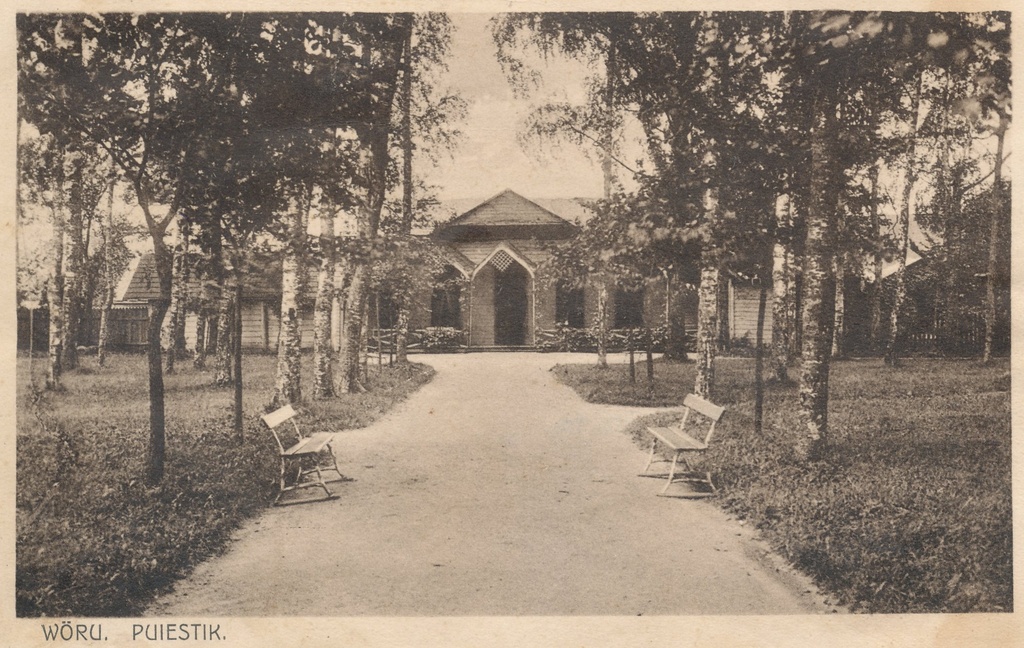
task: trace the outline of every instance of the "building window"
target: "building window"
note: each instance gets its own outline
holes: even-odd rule
[[[635,289],[618,288],[615,293],[615,315],[613,328],[644,328],[643,312],[644,308],[644,293],[643,288]]]
[[[556,287],[555,316],[556,323],[573,328],[581,328],[585,327],[584,314],[584,292],[582,287],[574,287],[567,284],[559,283]]]
[[[448,327],[462,329],[461,316],[461,303],[462,275],[453,267],[449,266],[442,274],[437,277],[431,300],[431,327]]]

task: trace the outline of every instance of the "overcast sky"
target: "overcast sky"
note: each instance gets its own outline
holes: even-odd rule
[[[528,99],[516,99],[495,56],[496,47],[491,36],[489,21],[493,14],[452,14],[453,30],[449,73],[445,79],[468,103],[468,116],[461,126],[464,135],[451,160],[443,160],[433,172],[425,174],[428,181],[438,186],[440,199],[485,198],[509,188],[528,197],[600,197],[602,190],[601,167],[581,151],[565,145],[554,151],[523,151],[516,139],[517,128],[533,106],[552,100],[581,102],[584,97],[583,84],[587,71],[582,64],[567,62],[541,67],[546,84]]]

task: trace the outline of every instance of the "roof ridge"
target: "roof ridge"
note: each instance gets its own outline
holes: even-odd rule
[[[484,208],[503,196],[509,195],[524,202],[560,223],[571,225],[572,223],[556,213],[533,200],[509,188],[507,188],[481,202],[455,218],[443,224],[443,227],[446,227],[460,224]]]

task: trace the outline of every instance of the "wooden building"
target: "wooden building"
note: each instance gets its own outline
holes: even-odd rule
[[[276,351],[280,326],[281,262],[273,254],[255,253],[248,258],[242,301],[242,347],[250,351]],[[113,305],[111,347],[144,349],[148,341],[147,318],[147,303],[159,296],[159,284],[153,254],[147,253],[141,257],[122,298]],[[185,330],[187,347],[194,348],[197,335],[198,314],[194,311],[197,297],[202,290],[213,291],[212,282],[193,278],[188,288],[190,306],[187,313]],[[312,313],[305,313],[303,317],[303,347],[312,347]],[[208,341],[214,333],[212,320],[205,334]]]

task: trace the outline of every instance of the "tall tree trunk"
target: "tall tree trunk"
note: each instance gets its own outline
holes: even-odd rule
[[[694,393],[702,398],[711,399],[715,380],[715,360],[718,341],[718,303],[719,271],[716,260],[702,261],[702,265],[698,295],[697,334],[696,332],[697,361]]]
[[[74,168],[72,174],[66,226],[68,244],[64,250],[66,257],[64,271],[65,279],[63,295],[62,365],[64,370],[75,369],[78,365],[78,356],[77,351],[81,310],[81,288],[83,281],[83,215],[84,205],[82,167],[82,163],[76,156],[73,162]]]
[[[219,323],[220,307],[220,301],[219,297],[215,300],[211,300],[211,309],[208,314],[206,345],[206,355],[216,355],[218,350],[219,337],[221,328]]]
[[[939,221],[943,223],[942,238],[943,261],[949,269],[965,267],[964,260],[957,252],[961,248],[957,240],[962,217],[961,209],[963,197],[963,174],[960,168],[951,169],[948,159],[949,149],[943,157],[943,164],[938,188],[939,196],[937,203],[942,213]],[[958,273],[952,270],[947,272],[943,282],[942,309],[940,316],[938,339],[939,350],[946,355],[953,355],[962,348],[956,329],[959,322],[958,312],[960,304],[960,298],[956,289],[958,282]]]
[[[882,311],[881,305],[882,289],[882,256],[883,248],[881,226],[879,196],[879,170],[881,159],[872,166],[871,173],[871,190],[870,209],[872,234],[875,238],[872,262],[873,282],[870,297],[870,346],[876,352],[880,348]]]
[[[907,145],[905,183],[902,194],[898,224],[899,256],[897,260],[898,266],[894,279],[895,283],[888,341],[884,360],[887,365],[894,366],[898,365],[898,344],[900,333],[900,318],[903,305],[906,298],[906,258],[909,248],[909,228],[914,197],[914,186],[917,180],[916,155],[918,126],[922,102],[922,92],[924,80],[924,74],[918,70],[915,85],[915,94],[912,105],[912,133]]]
[[[606,277],[602,273],[598,279],[597,315],[598,319],[597,330],[597,344],[598,366],[605,369],[608,365],[607,356],[608,319],[607,314],[608,291]]]
[[[833,246],[832,228],[837,204],[835,147],[837,124],[835,98],[826,87],[815,103],[817,119],[811,135],[811,175],[810,198],[806,218],[806,237],[803,268],[801,382],[800,388],[801,418],[805,433],[796,445],[798,454],[814,458],[819,457],[829,442],[828,417],[830,357],[833,317],[829,276]]]
[[[646,372],[648,382],[653,382],[654,378],[653,351],[653,338],[651,329],[648,325],[645,332],[645,349]]]
[[[363,314],[366,309],[367,288],[365,284],[368,271],[364,263],[358,263],[352,268],[347,292],[345,298],[345,311],[344,328],[341,338],[341,347],[339,351],[340,363],[340,373],[338,379],[338,393],[358,393],[365,390],[360,379],[360,352],[363,330]]]
[[[803,261],[803,252],[798,256],[794,249],[796,241],[787,252],[788,285],[787,300],[787,320],[789,324],[790,340],[790,362],[801,355],[803,334],[803,326],[802,319],[799,315],[802,311]]]
[[[165,432],[164,387],[162,368],[162,350],[160,342],[160,333],[168,305],[165,300],[151,300],[148,305],[148,339],[147,350],[150,410],[150,441],[149,446],[147,480],[151,485],[159,483],[163,477],[166,447]]]
[[[908,158],[908,165],[905,174],[897,225],[898,255],[896,271],[893,276],[894,286],[892,309],[890,315],[890,329],[884,359],[885,365],[894,366],[899,365],[899,351],[898,344],[901,333],[900,327],[901,323],[900,319],[902,308],[906,298],[906,259],[909,249],[909,226],[913,197],[913,188],[916,181],[916,173],[913,156],[913,147]]]
[[[234,295],[233,302],[238,306],[234,309],[233,336],[234,343],[233,348],[234,399],[233,405],[234,421],[234,431],[239,442],[244,441],[243,418],[243,383],[242,360],[242,328],[243,324],[242,315],[243,291],[242,260],[237,254],[232,264],[233,270]]]
[[[108,345],[110,324],[109,324],[111,311],[114,298],[114,285],[108,284],[103,287],[103,299],[98,337],[97,354],[97,362],[100,367],[105,366],[106,352]]]
[[[615,109],[615,72],[617,64],[617,55],[614,41],[610,39],[611,45],[608,49],[606,60],[606,79],[604,91],[604,109],[606,113],[606,128],[601,134],[600,142],[604,200],[610,200],[614,191],[613,150],[615,138],[613,114]],[[597,308],[598,312],[597,343],[598,367],[607,368],[607,344],[609,324],[607,315],[608,307],[608,278],[603,271],[599,276]]]
[[[334,221],[329,209],[320,209],[320,233],[319,237],[321,257],[317,277],[317,290],[315,299],[313,319],[313,398],[318,399],[326,399],[334,396],[334,381],[332,368],[333,352],[331,345],[331,334],[333,301],[335,293],[334,283],[335,265],[334,238]]]
[[[181,242],[182,236],[179,232],[179,242],[173,252],[173,260],[172,264],[173,272],[171,301],[168,308],[166,320],[161,334],[162,344],[166,352],[165,368],[166,374],[173,374],[175,370],[175,363],[177,355],[174,348],[174,339],[181,308],[181,288],[183,268],[183,250]]]
[[[153,246],[154,262],[159,282],[159,298],[149,302],[149,317],[147,353],[149,380],[150,436],[147,482],[154,486],[163,478],[165,455],[165,411],[162,355],[160,333],[172,293],[172,271],[173,257],[164,240],[168,224],[177,211],[177,199],[172,199],[169,213],[159,220],[153,217],[150,208],[150,198],[148,188],[142,180],[137,178],[134,183],[137,202],[144,214]]]
[[[46,384],[48,388],[55,389],[60,387],[63,370],[62,358],[63,334],[63,303],[64,281],[63,264],[64,234],[63,221],[55,211],[52,243],[53,273],[47,284],[47,296],[49,316],[49,346],[48,373]]]
[[[409,299],[403,299],[397,313],[395,337],[394,338],[395,362],[399,364],[403,364],[408,362],[408,336],[410,316]]]
[[[697,343],[697,362],[694,393],[699,397],[713,400],[713,395],[715,380],[715,360],[717,349],[719,329],[718,321],[719,263],[718,251],[715,246],[715,242],[709,238],[702,244],[700,284],[698,292]],[[707,188],[704,195],[703,205],[706,221],[712,225],[717,222],[718,210],[718,189]]]
[[[994,178],[991,196],[990,236],[989,238],[986,283],[985,322],[985,333],[983,355],[983,362],[987,363],[991,360],[995,323],[997,319],[995,281],[998,267],[999,227],[1003,209],[1002,169],[1005,134],[1009,124],[1009,119],[1001,114],[999,127],[996,133],[997,137],[997,146],[993,174]]]
[[[401,234],[407,237],[411,234],[413,215],[413,156],[414,152],[412,126],[412,78],[413,74],[411,56],[412,50],[413,30],[410,29],[404,46],[404,61],[401,94],[401,113],[402,121],[401,128],[403,163],[402,179],[403,185],[402,212],[402,225]],[[407,350],[409,311],[409,295],[399,295],[395,342],[395,359],[398,364],[407,364]]]
[[[764,360],[764,330],[767,295],[767,282],[761,282],[759,293],[755,343],[755,389],[754,422],[755,434],[759,436],[762,432],[763,426],[764,391],[764,374],[763,370]]]
[[[844,355],[845,341],[845,264],[844,255],[838,255],[834,260],[835,293],[834,306],[833,334],[831,354],[832,358],[839,358]]]
[[[407,39],[408,31],[396,49],[382,53],[382,57],[393,65],[394,76],[386,77],[391,82],[386,84],[372,123],[360,125],[359,132],[363,147],[359,172],[363,194],[357,197],[356,219],[360,242],[369,251],[374,244],[379,228],[381,214],[387,189],[387,172],[389,161],[389,133],[395,96],[398,89],[399,76],[402,66],[402,55]],[[339,354],[341,360],[337,392],[344,393],[361,390],[362,386],[358,379],[359,355],[367,302],[368,260],[355,258],[351,262],[352,280],[350,284],[346,303],[345,330]],[[403,29],[412,31],[412,14],[399,14]],[[369,66],[370,47],[364,47],[364,59]]]
[[[181,262],[178,269],[179,275],[176,279],[172,299],[176,304],[176,310],[171,331],[171,348],[177,359],[183,359],[187,357],[185,328],[188,310],[189,292],[189,284],[191,277],[191,265],[189,261],[189,253],[190,243],[187,231],[182,234]]]
[[[112,176],[108,186],[108,197],[105,223],[101,230],[103,253],[102,271],[103,275],[103,298],[100,325],[97,348],[97,358],[100,368],[105,365],[106,356],[109,340],[109,323],[116,285],[112,264],[113,260],[112,243],[114,235],[113,228],[113,202],[115,186],[115,177]]]
[[[201,305],[197,314],[195,334],[196,335],[195,354],[193,360],[193,368],[200,370],[205,369],[206,352],[207,352],[206,332],[209,322],[208,311],[205,305]]]
[[[218,313],[216,319],[216,333],[215,337],[216,351],[216,369],[213,381],[216,386],[227,386],[233,382],[231,357],[232,341],[234,337],[232,330],[233,314],[234,309],[233,296],[228,283],[225,269],[221,269],[221,275],[219,279],[218,306]]]
[[[149,302],[148,348],[147,353],[149,377],[150,423],[150,439],[147,481],[151,484],[158,484],[163,478],[165,457],[165,411],[162,354],[160,335],[164,319],[170,300],[172,277],[171,267],[173,262],[171,252],[163,242],[162,231],[158,236],[153,232],[154,257],[160,284],[160,298]]]
[[[282,294],[280,315],[281,325],[278,347],[278,357],[275,390],[272,400],[273,406],[278,407],[301,400],[301,319],[299,311],[300,272],[301,268],[300,257],[302,244],[305,234],[303,210],[309,210],[309,196],[306,204],[295,210],[289,225],[289,241],[285,247],[282,264]]]
[[[635,384],[636,380],[635,353],[634,328],[630,328],[627,332],[627,345],[629,360],[629,375],[631,384]]]
[[[773,266],[772,270],[773,288],[773,298],[772,311],[773,315],[771,369],[773,378],[780,382],[788,382],[788,364],[790,357],[792,321],[789,317],[791,270],[788,262],[792,225],[790,197],[787,193],[777,196],[775,208],[776,234],[773,249]]]

